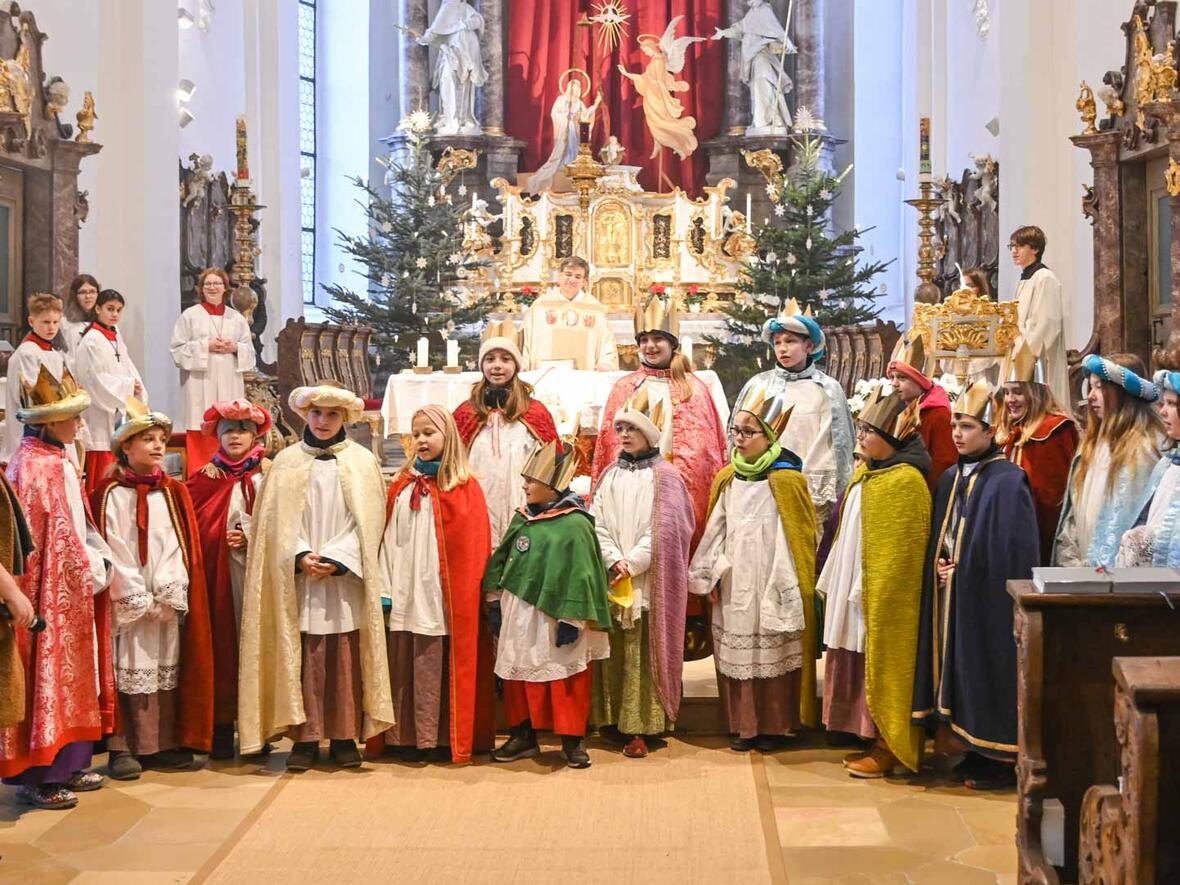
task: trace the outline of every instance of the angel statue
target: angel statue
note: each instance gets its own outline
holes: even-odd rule
[[[560,92],[551,109],[554,142],[552,150],[546,162],[530,177],[528,187],[531,192],[538,193],[550,188],[557,172],[573,162],[577,158],[580,141],[580,124],[586,123],[591,125],[591,133],[586,137],[591,138],[594,118],[602,99],[601,92],[597,95],[593,103],[588,106],[583,102],[583,94],[588,93],[591,87],[589,76],[585,71],[576,68],[565,71],[559,81]],[[584,78],[585,88],[579,78]]]
[[[797,53],[797,49],[787,34],[787,28],[780,24],[768,0],[750,0],[748,11],[741,19],[727,28],[717,28],[711,40],[741,38],[740,64],[741,68],[740,77],[749,89],[752,109],[752,125],[746,130],[749,135],[786,134],[793,123],[785,95],[793,89],[793,83],[783,70],[785,55]]]
[[[692,43],[703,42],[705,38],[690,36],[676,39],[674,33],[683,16],[672,18],[662,37],[643,33],[637,38],[642,51],[651,59],[642,73],[631,73],[620,64],[618,71],[630,80],[643,100],[643,108],[647,124],[655,144],[650,158],[655,158],[665,146],[683,159],[694,153],[698,143],[694,132],[696,121],[693,116],[682,116],[685,107],[674,95],[689,91],[689,83],[673,78],[684,68],[686,50]]]
[[[438,53],[432,84],[439,92],[439,112],[436,132],[441,135],[468,134],[480,134],[481,128],[475,116],[475,90],[487,81],[488,73],[482,61],[479,33],[484,27],[484,18],[463,0],[443,0],[437,14],[427,32],[416,40],[419,44],[434,47]]]

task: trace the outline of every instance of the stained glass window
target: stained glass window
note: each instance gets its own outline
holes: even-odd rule
[[[316,287],[315,276],[316,242],[315,226],[316,214],[316,0],[299,0],[298,5],[300,158],[301,164],[301,258],[303,302],[314,306]]]

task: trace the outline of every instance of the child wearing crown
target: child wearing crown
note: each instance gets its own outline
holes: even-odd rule
[[[491,544],[498,544],[515,512],[524,502],[520,481],[520,470],[539,446],[558,438],[554,420],[545,405],[533,397],[533,388],[519,377],[524,362],[516,341],[517,334],[511,319],[488,325],[488,335],[480,345],[478,363],[483,378],[472,387],[470,398],[455,409],[454,420],[463,443],[467,447],[473,471],[483,490],[491,526]]]
[[[388,494],[380,561],[390,602],[387,637],[391,687],[396,721],[383,740],[407,759],[431,758],[467,764],[473,752],[488,752],[494,740],[494,707],[491,635],[482,622],[480,584],[491,549],[486,503],[450,414],[440,406],[430,405],[419,409],[412,417],[413,460],[395,477]]]
[[[578,466],[574,447],[553,440],[537,451],[522,470],[526,503],[515,516],[486,567],[482,586],[489,606],[488,623],[498,639],[495,673],[504,680],[505,713],[511,728],[511,737],[491,755],[494,762],[508,762],[538,755],[537,729],[550,729],[560,736],[568,767],[582,769],[592,764],[583,742],[591,704],[593,661],[608,658],[610,625],[609,583],[592,518],[579,496],[568,488]]]
[[[912,692],[925,550],[916,541],[929,536],[931,500],[925,478],[931,462],[920,437],[918,402],[908,404],[898,391],[883,397],[878,387],[860,413],[858,437],[862,459],[842,500],[834,542],[817,584],[817,592],[825,598],[824,642],[827,647],[824,678],[823,721],[829,731],[844,731],[876,742],[870,751],[845,756],[845,766],[853,777],[881,778],[899,763],[916,772],[920,761],[920,731],[911,724]]]
[[[930,463],[926,475],[929,489],[932,493],[943,473],[957,461],[957,451],[952,440],[950,403],[946,391],[928,376],[929,365],[925,355],[923,339],[916,335],[912,341],[899,340],[900,351],[888,365],[887,375],[905,404],[918,403],[919,417],[918,432],[925,450],[930,457]]]
[[[801,724],[817,725],[815,674],[817,636],[815,604],[816,513],[799,457],[782,443],[792,416],[791,407],[762,387],[748,392],[733,420],[734,447],[730,464],[716,476],[706,530],[689,567],[689,592],[713,597],[712,634],[719,692],[732,736],[730,746],[737,751],[780,749]]]
[[[19,446],[6,471],[28,525],[28,538],[12,535],[13,548],[29,552],[19,587],[47,628],[39,633],[20,629],[15,636],[26,687],[23,721],[0,729],[0,773],[6,784],[18,785],[21,799],[39,808],[62,809],[77,805],[77,793],[100,788],[104,778],[88,770],[94,744],[114,726],[115,692],[111,656],[110,604],[107,589],[112,554],[92,523],[77,468],[67,457],[91,400],[67,370],[56,376],[44,365],[32,381],[25,380],[18,409],[9,420],[25,427]]]
[[[385,519],[380,490],[385,486],[379,463],[369,450],[347,438],[345,423],[359,420],[364,403],[351,391],[327,383],[294,389],[288,398],[292,409],[306,421],[301,443],[283,449],[275,457],[259,491],[251,521],[242,610],[240,658],[253,664],[240,670],[238,704],[239,751],[244,754],[257,753],[269,739],[285,733],[296,742],[286,761],[288,771],[303,772],[317,763],[321,741],[328,738],[332,762],[347,769],[363,765],[356,741],[377,736],[393,724],[382,600],[384,582],[378,557]]]
[[[219,439],[219,447],[213,458],[185,482],[193,501],[200,535],[213,635],[214,693],[214,726],[210,758],[227,759],[234,755],[234,723],[237,715],[238,649],[248,534],[254,506],[266,466],[262,442],[272,423],[270,414],[264,409],[245,400],[215,402],[205,413],[202,434]]]
[[[661,455],[659,443],[669,422],[664,401],[651,402],[645,385],[613,415],[612,432],[620,447],[617,461],[602,473],[594,490],[590,508],[603,559],[612,580],[610,658],[597,662],[593,690],[592,722],[597,726],[615,726],[622,737],[626,757],[645,757],[648,753],[647,737],[664,733],[677,718],[681,694],[687,590],[687,569],[694,526],[692,502],[680,473]]]
[[[130,398],[123,409],[124,418],[110,437],[119,469],[99,486],[92,498],[95,519],[112,552],[115,567],[111,587],[113,611],[114,657],[119,709],[119,733],[110,739],[110,773],[119,780],[138,777],[145,763],[162,770],[182,770],[193,765],[192,749],[206,754],[210,749],[213,725],[213,666],[212,639],[200,537],[192,501],[185,486],[162,472],[172,419]]]
[[[755,376],[743,388],[735,401],[735,416],[747,399],[757,391],[764,391],[767,397],[778,397],[794,411],[781,444],[788,450],[798,453],[818,516],[817,535],[851,476],[853,462],[854,434],[851,413],[841,385],[817,367],[826,355],[824,333],[810,313],[802,311],[793,297],[782,314],[765,322],[762,339],[774,350],[776,366]]]
[[[7,370],[6,413],[5,435],[0,450],[0,462],[7,465],[22,443],[22,424],[14,418],[21,406],[22,384],[30,387],[36,383],[42,366],[46,367],[53,378],[59,382],[67,365],[67,357],[64,351],[55,346],[54,341],[58,338],[63,312],[62,302],[57,296],[47,293],[39,293],[28,296],[26,308],[29,330],[9,359]],[[72,456],[76,458],[72,444],[70,448]]]

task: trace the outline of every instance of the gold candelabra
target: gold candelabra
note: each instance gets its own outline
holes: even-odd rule
[[[934,184],[932,180],[924,179],[920,181],[920,198],[907,200],[906,204],[917,209],[919,214],[919,242],[917,275],[921,281],[915,293],[915,302],[935,304],[941,300],[941,291],[935,283],[934,212],[946,201],[942,198],[934,196]]]
[[[252,323],[254,311],[257,305],[257,296],[250,285],[255,279],[255,261],[260,252],[257,242],[256,210],[263,208],[258,202],[248,179],[238,178],[233,183],[229,208],[235,219],[233,231],[233,263],[231,267],[231,279],[235,286],[230,295],[230,304],[246,317],[247,323]]]
[[[588,210],[591,199],[591,194],[597,186],[597,181],[607,173],[603,165],[595,161],[591,153],[589,143],[583,141],[579,147],[579,151],[575,161],[564,168],[564,172],[574,184],[579,196],[579,205],[583,212]]]

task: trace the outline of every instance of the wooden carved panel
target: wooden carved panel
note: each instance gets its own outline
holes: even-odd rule
[[[986,154],[976,160],[976,168],[964,170],[958,181],[946,176],[936,181],[936,193],[945,200],[936,219],[936,283],[942,290],[945,297],[959,287],[958,265],[965,270],[980,268],[985,269],[994,294],[998,281],[1000,244],[998,207],[999,195],[999,164]]]

